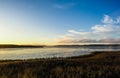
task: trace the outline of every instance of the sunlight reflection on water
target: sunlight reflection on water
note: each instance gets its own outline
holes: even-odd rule
[[[49,48],[45,47],[47,48],[12,48],[4,49],[0,49],[0,60],[10,59],[14,60],[15,59],[29,59],[42,58],[46,58],[61,57],[66,57],[77,56],[81,55],[90,54],[91,52],[98,51],[120,51],[120,49],[108,48],[94,49],[96,48],[90,49],[92,48],[73,48],[75,47],[71,48],[57,48],[53,47]]]

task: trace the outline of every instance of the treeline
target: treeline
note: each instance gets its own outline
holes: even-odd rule
[[[83,45],[57,45],[53,47],[62,48],[87,48],[96,49],[100,49],[103,48],[101,49],[107,48],[116,49],[120,49],[120,44],[87,44]]]
[[[8,44],[0,44],[0,48],[41,48],[45,46],[42,45],[20,45]]]

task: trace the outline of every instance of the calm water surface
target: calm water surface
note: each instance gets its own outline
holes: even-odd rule
[[[57,48],[53,47],[49,48],[47,47],[45,48],[14,48],[0,49],[0,60],[4,60],[8,59],[7,60],[9,59],[13,60],[18,59],[29,59],[42,58],[46,58],[61,57],[66,57],[77,56],[81,55],[90,54],[91,52],[98,51],[120,51],[119,47],[118,49],[106,48],[97,49],[93,48],[94,49],[86,48],[73,48],[75,47],[71,48]]]

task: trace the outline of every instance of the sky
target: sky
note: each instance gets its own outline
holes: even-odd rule
[[[0,44],[43,44],[47,45],[64,44],[75,44],[96,43],[120,43],[120,0],[0,0]]]

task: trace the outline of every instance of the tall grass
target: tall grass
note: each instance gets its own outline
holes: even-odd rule
[[[0,78],[120,78],[120,52],[102,52],[100,53],[94,53],[90,55],[82,56],[78,57],[66,58],[61,58],[45,59],[27,60],[5,61],[1,61],[0,64]]]

